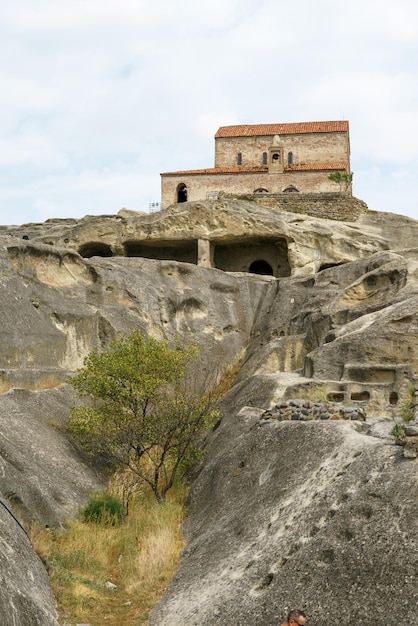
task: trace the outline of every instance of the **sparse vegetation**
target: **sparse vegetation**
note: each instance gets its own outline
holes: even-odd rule
[[[400,443],[404,436],[405,432],[405,424],[400,422],[397,422],[393,427],[390,434],[396,438],[399,443]]]
[[[91,626],[145,625],[150,611],[160,599],[176,571],[183,542],[181,526],[185,513],[184,503],[187,494],[186,471],[202,457],[199,445],[202,433],[220,417],[214,405],[231,387],[240,367],[239,361],[225,368],[214,383],[199,393],[188,386],[193,376],[186,368],[197,356],[194,346],[169,348],[166,344],[152,340],[147,342],[135,331],[130,335],[112,344],[111,350],[101,355],[90,354],[85,361],[84,367],[70,382],[89,402],[88,406],[74,407],[71,413],[71,431],[79,443],[91,453],[101,454],[114,465],[115,471],[109,483],[109,493],[93,495],[80,513],[79,519],[66,522],[62,531],[33,527],[31,537],[34,547],[48,568],[53,590],[57,598],[60,620],[72,623],[87,623]]]
[[[416,389],[414,384],[408,387],[408,392],[404,401],[402,405],[401,414],[402,419],[406,422],[411,420],[414,418],[413,399],[414,394]]]
[[[322,383],[317,383],[302,387],[302,385],[299,389],[295,390],[294,395],[300,398],[305,399],[312,402],[327,402],[329,393],[324,384]]]
[[[337,171],[329,174],[328,178],[332,181],[339,185],[339,191],[348,191],[352,183],[353,177],[353,173]]]
[[[57,598],[60,621],[74,623],[87,623],[93,626],[119,626],[123,624],[139,626],[147,623],[150,610],[159,601],[177,568],[180,551],[183,545],[181,529],[184,513],[185,486],[176,483],[163,505],[158,504],[151,492],[136,494],[132,499],[129,515],[124,518],[123,524],[99,523],[83,519],[84,515],[77,521],[67,522],[63,531],[33,527],[31,537],[34,547],[48,567],[53,590]],[[116,585],[116,589],[107,589],[106,581]]]

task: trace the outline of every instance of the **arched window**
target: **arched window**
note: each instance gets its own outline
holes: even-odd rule
[[[257,194],[264,193],[268,193],[268,190],[264,188],[259,188],[255,189],[253,193]]]
[[[288,166],[291,166],[293,163],[293,154],[292,152],[288,152],[287,158]]]
[[[238,166],[242,165],[242,153],[238,153],[237,156],[237,164]]]
[[[283,193],[297,193],[300,191],[293,185],[291,185],[287,187],[283,190]]]
[[[272,157],[272,161],[275,162],[280,162],[280,153],[276,152],[274,153],[273,153]]]
[[[262,159],[262,163],[263,165],[267,165],[268,161],[268,157],[267,152],[263,152]]]
[[[177,203],[180,203],[187,202],[187,188],[185,184],[182,183],[178,185],[177,192]]]

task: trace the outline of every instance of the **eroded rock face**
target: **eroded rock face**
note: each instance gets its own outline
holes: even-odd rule
[[[2,503],[0,498],[0,568],[2,587],[0,598],[0,622],[6,626],[58,626],[57,616],[46,570],[40,560],[33,551],[28,537],[11,512]]]
[[[34,522],[49,526],[59,526],[64,518],[75,515],[90,493],[105,488],[106,470],[84,456],[70,443],[62,429],[75,396],[64,380],[79,366],[88,352],[104,350],[116,336],[137,326],[147,335],[169,340],[178,335],[185,341],[198,341],[202,344],[204,360],[201,374],[234,359],[246,349],[260,301],[271,287],[273,279],[261,276],[246,280],[214,270],[207,270],[191,265],[131,258],[83,260],[77,253],[5,237],[0,250],[2,269],[2,328],[0,358],[0,489],[4,502],[25,530]],[[0,538],[0,574],[3,580],[4,605],[0,606],[0,621],[13,618],[16,626],[48,626],[53,624],[54,606],[52,596],[44,594],[45,574],[41,562],[33,555],[36,566],[44,575],[34,575],[25,583],[25,576],[16,577],[14,568],[26,571],[24,551],[19,549],[19,535],[14,542],[2,531]],[[9,535],[14,537],[16,522],[10,514],[5,517]],[[15,614],[9,612],[11,604],[17,608]],[[14,559],[14,567],[9,566],[8,558]],[[22,600],[18,603],[13,597],[17,593]]]
[[[4,503],[25,530],[34,522],[59,526],[63,518],[74,514],[90,493],[106,484],[106,469],[86,458],[69,442],[62,428],[75,397],[66,380],[89,352],[107,349],[113,338],[136,327],[147,336],[198,342],[203,352],[201,375],[241,358],[241,370],[224,404],[222,425],[209,437],[206,458],[194,483],[186,529],[187,543],[178,576],[151,620],[152,625],[276,624],[294,604],[305,607],[314,626],[332,621],[338,608],[339,624],[362,623],[361,607],[372,605],[376,621],[391,626],[400,614],[412,621],[418,599],[410,578],[416,575],[416,460],[406,458],[389,433],[393,417],[399,417],[417,385],[418,281],[417,265],[418,225],[400,217],[410,250],[403,249],[390,216],[388,233],[382,216],[375,223],[367,214],[355,223],[347,224],[276,212],[246,203],[208,202],[180,205],[150,216],[123,211],[120,216],[50,221],[42,225],[3,228],[0,235],[2,333],[0,339],[0,489]],[[17,522],[5,508],[0,573],[5,583],[4,607],[18,605],[16,624],[47,626],[55,620],[52,598],[19,580],[20,605],[13,600],[14,571],[3,563],[11,553],[23,572],[25,556],[11,540]],[[324,401],[344,403],[366,416],[366,421],[272,422],[259,426],[261,414],[284,399],[321,396]],[[279,277],[236,271],[244,257],[248,264],[257,242],[260,251],[271,251],[278,240],[278,260],[286,249],[288,273]],[[227,272],[209,267],[212,253],[232,270]],[[24,606],[33,606],[34,622],[27,621]],[[140,257],[141,252],[156,256],[158,249],[164,259]],[[169,255],[193,258],[193,262],[180,262]],[[45,580],[33,574],[34,588]],[[33,571],[43,567],[34,556]]]
[[[185,262],[232,271],[249,271],[253,264],[262,261],[269,265],[271,275],[276,277],[313,274],[321,268],[332,266],[366,257],[375,252],[388,249],[393,239],[393,234],[389,237],[382,227],[374,227],[370,219],[365,228],[359,222],[339,222],[335,220],[317,219],[301,213],[279,212],[249,201],[221,200],[178,204],[155,214],[140,214],[122,210],[117,216],[87,217],[77,222],[73,220],[50,220],[44,224],[30,224],[19,227],[9,227],[5,232],[20,238],[24,237],[35,243],[44,243],[78,252],[84,257],[101,256],[106,258],[119,256],[138,257]],[[412,219],[409,230],[418,231]]]
[[[311,624],[318,626],[337,620],[342,625],[365,624],[365,606],[378,624],[397,626],[400,614],[405,623],[415,623],[418,597],[416,585],[418,561],[417,468],[414,462],[405,460],[399,447],[388,434],[390,422],[284,422],[258,426],[260,411],[250,406],[234,411],[236,396],[223,423],[209,443],[205,462],[194,484],[189,504],[190,510],[185,526],[186,544],[179,570],[160,606],[153,611],[150,621],[151,626],[180,626],[230,624],[275,626],[282,622],[290,609],[298,607],[306,611]]]

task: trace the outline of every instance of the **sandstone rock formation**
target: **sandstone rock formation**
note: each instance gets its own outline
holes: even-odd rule
[[[394,626],[398,623],[415,623],[417,602],[417,469],[415,463],[404,459],[388,434],[387,424],[376,422],[285,422],[258,426],[258,409],[244,406],[240,411],[233,410],[238,399],[235,395],[225,420],[212,438],[207,450],[206,461],[194,485],[190,502],[190,513],[185,525],[186,545],[179,570],[162,603],[153,613],[149,624],[162,626],[235,624],[277,626],[291,608],[300,607],[309,615],[309,622],[317,626],[335,621],[346,626],[357,623],[365,626],[371,614],[377,623]]]
[[[24,529],[18,522],[11,511],[4,504],[2,497],[0,503],[0,553],[1,557],[0,570],[2,585],[0,597],[0,623],[6,626],[58,626],[54,604],[54,600],[49,586],[48,575],[41,561],[33,551],[28,537]]]
[[[322,268],[367,257],[374,252],[389,249],[387,234],[369,224],[364,229],[359,222],[343,222],[316,218],[300,213],[277,211],[253,202],[225,200],[178,204],[155,214],[137,214],[123,210],[116,216],[88,217],[81,220],[50,220],[44,224],[30,224],[19,227],[9,227],[4,231],[20,238],[24,237],[35,243],[43,243],[78,252],[82,257],[137,257],[181,261],[231,271],[247,271],[252,259],[266,258],[272,267],[272,275],[279,277],[283,276],[310,275]],[[411,220],[411,230],[418,226]]]
[[[79,453],[61,429],[75,396],[65,381],[90,351],[106,349],[113,338],[135,326],[148,336],[199,342],[204,360],[202,372],[242,359],[237,381],[224,401],[222,425],[208,438],[206,458],[194,482],[186,528],[187,543],[178,574],[150,622],[154,626],[237,624],[275,625],[292,604],[304,605],[314,626],[331,621],[339,610],[339,624],[363,623],[362,608],[372,606],[377,622],[393,626],[401,613],[406,623],[413,623],[417,602],[417,491],[416,460],[407,460],[388,432],[408,406],[417,384],[418,282],[418,222],[404,218],[368,212],[350,224],[272,210],[254,203],[222,200],[178,205],[152,215],[121,211],[119,215],[3,227],[0,231],[2,331],[0,357],[0,490],[3,503],[0,570],[6,589],[1,607],[8,626],[55,625],[54,608],[41,562],[32,554],[32,573],[25,569],[23,549],[30,550],[24,530],[33,522],[58,526],[64,517],[74,514],[90,492],[105,485],[105,470]],[[342,403],[366,413],[366,421],[274,421],[260,426],[260,415],[278,402],[298,397]],[[10,554],[18,571],[28,571],[15,588]],[[17,606],[12,620],[9,606]]]

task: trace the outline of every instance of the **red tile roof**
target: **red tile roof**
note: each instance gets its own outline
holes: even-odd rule
[[[344,132],[348,132],[349,126],[348,121],[325,121],[323,122],[309,122],[278,124],[267,124],[245,125],[228,126],[220,127],[215,135],[215,139],[219,138],[236,137],[263,136],[315,133]]]
[[[159,174],[162,176],[174,176],[216,174],[228,174],[251,173],[268,173],[268,167],[266,166],[255,167],[235,166],[236,167],[224,168],[209,168],[192,170],[180,171],[166,172]],[[284,170],[285,172],[298,171],[331,171],[333,170],[344,171],[348,168],[346,163],[341,162],[332,164],[328,163],[320,163],[285,166]]]
[[[263,166],[257,167],[233,166],[235,167],[215,168],[209,168],[183,171],[165,172],[160,175],[168,175],[203,174],[218,174],[241,173],[246,173],[250,172],[253,173],[268,172],[268,166]]]

